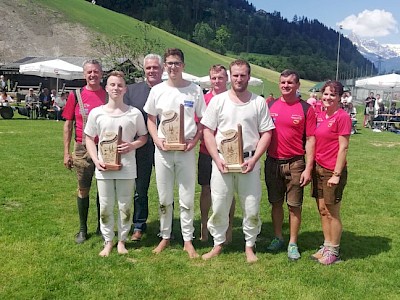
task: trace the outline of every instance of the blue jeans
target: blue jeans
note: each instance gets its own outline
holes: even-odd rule
[[[148,191],[151,177],[152,169],[154,162],[154,145],[152,140],[150,140],[142,147],[136,150],[137,175],[136,182],[136,188],[134,196],[134,210],[133,217],[134,231],[146,231],[147,226],[146,222],[148,217]]]

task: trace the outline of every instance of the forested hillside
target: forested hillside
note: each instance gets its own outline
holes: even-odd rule
[[[300,16],[295,16],[289,21],[281,16],[279,12],[268,13],[262,10],[258,10],[247,0],[105,0],[96,0],[97,4],[109,9],[120,12],[146,22],[212,50],[222,54],[230,53],[243,56],[256,64],[279,71],[284,68],[291,67],[299,70],[303,78],[317,81],[335,77],[338,36],[338,32],[325,26],[317,20],[313,20]],[[356,69],[371,68],[371,63],[361,55],[347,38],[342,37],[340,57],[340,68],[342,75]],[[265,54],[260,56],[251,54]]]

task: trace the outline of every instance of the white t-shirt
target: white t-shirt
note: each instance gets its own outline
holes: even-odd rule
[[[131,106],[129,107],[128,111],[120,115],[111,115],[106,112],[103,105],[93,109],[89,114],[86,126],[84,131],[86,135],[93,137],[98,136],[99,138],[99,144],[103,141],[107,132],[111,132],[117,134],[119,126],[122,126],[122,141],[127,142],[133,142],[136,136],[147,135],[147,129],[142,114],[138,109]],[[99,171],[96,167],[95,174],[97,179],[133,179],[137,178],[135,150],[121,155],[121,159],[122,169],[117,171]],[[99,150],[98,153],[99,160],[103,159]]]
[[[158,116],[161,124],[165,118],[162,114],[168,111],[172,111],[179,113],[180,104],[184,104],[184,123],[185,139],[193,139],[197,131],[197,126],[195,120],[195,114],[200,118],[203,116],[206,106],[202,91],[199,85],[192,83],[186,87],[179,88],[168,85],[167,80],[155,86],[151,89],[146,103],[144,107],[144,111],[149,114],[154,116]],[[158,138],[165,138],[164,134],[162,133],[161,126],[158,127]]]
[[[271,130],[275,128],[274,124],[269,112],[266,102],[262,97],[252,93],[249,101],[243,104],[234,103],[229,96],[229,90],[212,98],[201,121],[202,124],[212,130],[217,130],[215,137],[218,149],[220,150],[220,144],[224,137],[222,133],[232,129],[237,131],[237,125],[242,124],[243,146],[243,151],[246,152],[254,151],[256,148],[261,135],[258,134]]]

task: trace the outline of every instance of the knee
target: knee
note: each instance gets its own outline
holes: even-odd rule
[[[78,188],[78,196],[81,198],[85,198],[89,196],[90,188]]]

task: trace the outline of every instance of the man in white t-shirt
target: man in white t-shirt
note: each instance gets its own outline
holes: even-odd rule
[[[204,126],[204,138],[208,151],[213,159],[211,183],[211,192],[213,213],[208,222],[208,228],[214,240],[214,246],[212,250],[201,257],[206,260],[219,255],[226,238],[226,232],[229,222],[229,212],[234,194],[236,190],[243,212],[243,230],[246,242],[245,251],[246,257],[249,264],[258,260],[254,252],[255,242],[261,228],[261,221],[259,215],[259,210],[261,198],[260,167],[259,159],[267,149],[270,143],[272,131],[275,127],[269,113],[265,99],[250,92],[246,89],[250,78],[250,65],[245,60],[235,60],[230,65],[231,89],[212,98],[201,122]],[[225,161],[220,153],[221,147],[221,142],[224,138],[224,133],[232,129],[237,130],[238,123],[242,125],[243,139],[243,153],[244,161],[242,165],[243,173],[228,173]]]
[[[184,249],[191,258],[199,257],[193,246],[192,242],[194,231],[193,223],[194,217],[194,201],[196,178],[196,157],[194,148],[202,135],[202,126],[195,123],[195,114],[201,119],[205,110],[205,103],[201,88],[197,85],[183,79],[182,74],[185,65],[183,52],[179,49],[168,49],[164,55],[164,66],[168,74],[168,80],[152,87],[143,110],[148,114],[148,130],[155,144],[155,167],[157,187],[159,196],[160,234],[162,239],[153,252],[157,254],[169,246],[172,228],[174,189],[175,179],[179,187],[179,197],[181,230],[184,243]],[[161,127],[157,128],[157,116],[161,124],[167,118],[162,114],[169,111],[179,112],[180,104],[184,104],[184,136],[186,147],[184,151],[167,151],[165,144],[165,136]]]

